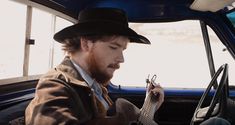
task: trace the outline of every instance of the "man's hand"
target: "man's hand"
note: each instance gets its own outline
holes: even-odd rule
[[[147,94],[148,96],[151,92],[154,96],[155,99],[156,97],[157,104],[156,102],[157,105],[155,109],[155,111],[157,111],[164,101],[164,91],[162,87],[158,84],[152,85],[152,84],[147,87],[146,96],[147,98]]]

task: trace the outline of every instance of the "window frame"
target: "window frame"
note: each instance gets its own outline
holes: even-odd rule
[[[26,15],[25,34],[24,38],[25,38],[24,44],[23,56],[23,64],[21,68],[22,70],[22,74],[20,75],[19,76],[0,79],[0,81],[5,81],[0,83],[9,83],[6,81],[11,81],[11,79],[20,79],[20,77],[25,78],[23,79],[32,78],[30,77],[36,78],[33,76],[39,76],[43,74],[29,75],[29,64],[30,50],[30,46],[34,44],[34,39],[31,38],[32,28],[32,23],[33,9],[35,8],[40,10],[51,14],[52,15],[53,15],[54,20],[52,23],[55,25],[51,26],[55,28],[56,17],[58,17],[66,20],[70,22],[75,23],[77,22],[77,20],[63,13],[52,9],[37,3],[27,0],[12,0],[12,2],[18,3],[26,6]],[[50,52],[50,58],[49,63],[48,61],[50,67],[53,67],[53,52],[54,51]],[[54,32],[55,34],[55,31]]]

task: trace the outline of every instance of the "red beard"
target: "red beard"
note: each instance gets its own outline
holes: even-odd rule
[[[94,55],[94,54],[93,50],[88,58],[88,62],[87,60],[88,64],[89,62],[88,67],[89,65],[88,70],[90,71],[91,75],[91,77],[95,79],[98,83],[105,85],[107,85],[110,81],[110,80],[112,77],[112,75],[110,75],[101,70],[98,62],[100,61],[98,60],[97,59]]]

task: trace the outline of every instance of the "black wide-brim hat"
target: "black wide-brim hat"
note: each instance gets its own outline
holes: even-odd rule
[[[143,36],[138,34],[128,26],[128,21],[125,12],[122,10],[114,8],[94,8],[90,9],[86,9],[82,11],[79,13],[78,22],[77,24],[67,27],[58,32],[54,35],[54,39],[62,44],[66,38],[67,39],[73,38],[77,36],[83,36],[102,35],[120,35],[128,37],[130,40],[130,42],[141,43],[146,44],[150,44],[150,42],[147,38]]]

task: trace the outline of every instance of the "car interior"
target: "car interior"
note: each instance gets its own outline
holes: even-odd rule
[[[152,24],[156,23],[160,24],[159,27],[164,23],[168,23],[192,20],[198,20],[199,29],[199,33],[202,38],[202,44],[205,49],[206,64],[207,66],[208,81],[204,80],[204,87],[188,88],[186,85],[181,87],[165,87],[163,85],[165,96],[164,102],[158,111],[154,114],[154,120],[161,125],[197,125],[206,120],[212,117],[220,117],[228,120],[231,124],[235,124],[235,86],[232,84],[233,76],[230,71],[233,66],[224,61],[215,66],[216,59],[213,58],[211,45],[213,41],[208,34],[208,28],[212,30],[224,46],[224,51],[228,52],[234,65],[235,53],[235,4],[234,0],[175,0],[128,0],[130,1],[121,0],[117,1],[113,0],[101,0],[103,1],[92,0],[12,0],[14,2],[25,5],[28,10],[27,15],[32,15],[32,7],[38,8],[52,14],[70,21],[76,24],[78,14],[83,8],[102,7],[109,7],[120,8],[126,11],[130,25],[138,26],[139,23],[148,23]],[[13,78],[6,78],[0,79],[0,125],[12,124],[15,120],[24,120],[24,112],[28,104],[34,97],[35,88],[40,77],[43,73],[38,74],[17,76]],[[112,80],[108,88],[109,95],[114,102],[119,98],[124,98],[141,108],[144,102],[146,89],[145,83],[140,86],[128,86],[122,85]],[[171,63],[177,63],[172,61],[168,61],[165,66],[161,66],[163,70],[169,69],[176,75],[181,73],[190,74],[197,73],[192,70],[188,72],[180,70],[188,66],[175,66],[178,70],[171,69]],[[168,57],[168,53],[170,55],[177,51],[171,51],[171,45],[167,45],[168,49],[165,49],[164,53],[159,53],[165,56],[164,59],[171,58],[175,60],[181,60],[176,57]],[[140,60],[139,56],[146,57],[139,55],[137,60],[133,65],[141,62],[144,66],[140,67],[140,70],[136,69],[135,73],[140,72],[148,65],[146,60]],[[28,45],[37,45],[37,40],[27,37],[27,29],[25,40]],[[124,79],[131,76],[138,80],[138,78],[132,74],[125,71]],[[33,51],[27,50],[25,56],[27,57],[25,65],[30,56],[26,54]],[[148,53],[149,57],[156,58],[154,53]],[[150,24],[150,33],[155,33]],[[28,19],[25,23],[29,24],[33,20]],[[150,68],[157,72],[158,68],[152,67]],[[141,27],[138,27],[140,31],[148,31],[145,29],[141,30]],[[196,76],[202,73],[198,72],[194,77],[200,79]],[[182,76],[186,79],[192,79],[187,76]],[[38,65],[42,65],[40,61],[36,61]],[[185,62],[190,61],[190,59],[185,58]],[[24,68],[24,73],[27,73],[27,68]],[[202,68],[204,70],[199,63],[198,69]],[[146,76],[141,75],[144,81]],[[170,76],[166,79],[173,79]],[[160,35],[164,34],[163,30]],[[166,34],[170,37],[171,34]],[[178,35],[183,35],[179,33]]]

